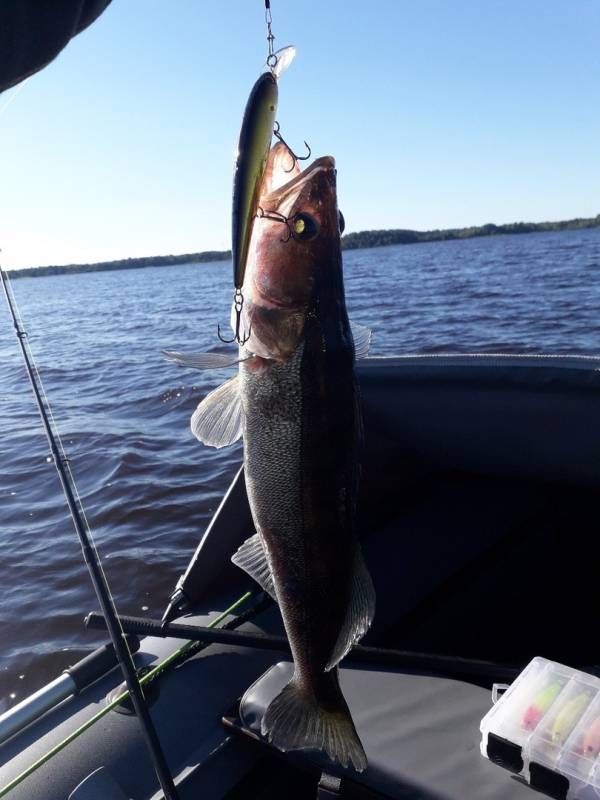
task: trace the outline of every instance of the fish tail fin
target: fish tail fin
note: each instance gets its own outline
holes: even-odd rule
[[[361,772],[367,767],[367,758],[357,733],[347,705],[340,689],[336,669],[321,675],[319,695],[323,695],[322,699],[314,693],[306,689],[294,678],[269,705],[262,719],[261,732],[279,750],[315,749],[324,751],[332,761],[346,768],[351,763],[356,771]]]

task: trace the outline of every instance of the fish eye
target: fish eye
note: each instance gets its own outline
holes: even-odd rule
[[[345,220],[343,215],[341,211],[338,210],[339,226],[339,230],[341,235],[344,231],[345,227]]]
[[[291,221],[292,234],[295,239],[302,241],[308,241],[316,237],[319,232],[318,224],[314,218],[308,214],[304,213],[297,213]]]

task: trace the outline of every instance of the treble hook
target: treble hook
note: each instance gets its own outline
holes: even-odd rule
[[[234,295],[234,304],[236,316],[236,320],[235,333],[233,338],[229,340],[225,339],[221,334],[220,327],[218,323],[218,337],[223,343],[228,344],[236,342],[241,346],[244,346],[248,341],[251,335],[251,326],[246,334],[240,336],[241,316],[244,300],[241,290],[242,289],[236,288]]]
[[[311,156],[312,152],[310,147],[306,141],[303,142],[308,152],[306,156],[297,156],[295,153],[283,138],[280,132],[280,125],[278,121],[275,121],[274,126],[273,133],[278,140],[284,144],[292,158],[292,164],[289,170],[283,170],[287,173],[291,172],[298,161],[308,160]]]

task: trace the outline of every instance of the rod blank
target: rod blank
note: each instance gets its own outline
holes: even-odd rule
[[[445,655],[423,653],[357,645],[352,648],[346,658],[349,662],[368,663],[381,666],[392,666],[407,669],[428,671],[449,676],[487,678],[497,682],[514,680],[520,672],[522,667]],[[163,624],[158,620],[128,616],[120,616],[120,622],[124,631],[142,636],[150,636],[178,638],[210,644],[220,644],[270,650],[289,653],[291,648],[286,637],[261,634],[240,630],[229,630],[203,627],[182,623],[171,623]],[[85,619],[86,627],[93,629],[104,629],[106,624],[102,614],[91,612]]]
[[[106,625],[134,707],[160,785],[166,800],[178,800],[177,792],[141,689],[133,662],[122,635],[117,615],[106,579],[100,565],[80,503],[64,450],[50,420],[44,390],[26,340],[27,333],[21,328],[12,291],[5,271],[0,266],[0,275],[5,295],[28,375],[50,449],[59,478],[97,598],[106,620]]]

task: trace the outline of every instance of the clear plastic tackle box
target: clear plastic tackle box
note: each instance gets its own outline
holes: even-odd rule
[[[481,751],[483,755],[499,765],[520,775],[533,787],[559,800],[600,800],[600,678],[548,660],[541,657],[535,657],[482,720],[480,728],[482,734]]]

